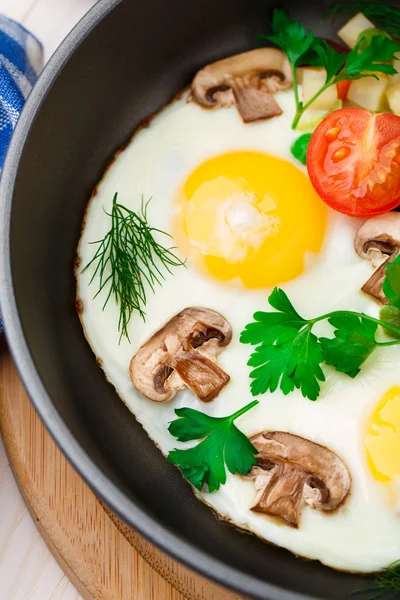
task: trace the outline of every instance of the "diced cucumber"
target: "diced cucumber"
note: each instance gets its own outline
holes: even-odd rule
[[[338,37],[347,45],[352,49],[355,47],[360,36],[360,34],[367,30],[376,27],[363,13],[358,13],[347,22],[337,33]]]
[[[321,67],[321,68],[303,68],[302,87],[303,103],[305,104],[310,101],[313,97],[325,84],[327,74],[325,68]],[[336,86],[332,86],[326,90],[312,103],[311,107],[316,110],[329,110],[332,105],[338,100],[338,95]]]
[[[329,110],[317,110],[311,107],[304,112],[296,128],[296,130],[303,132],[312,132],[327,115],[334,111],[342,108],[344,103],[340,100],[337,100],[330,108]]]
[[[350,101],[361,107],[371,111],[376,112],[384,110],[387,104],[386,95],[386,91],[389,82],[387,77],[385,75],[381,75],[378,80],[373,77],[366,77],[353,81],[350,86],[347,97]]]
[[[391,86],[386,90],[386,94],[389,106],[392,112],[397,115],[400,115],[400,82]]]

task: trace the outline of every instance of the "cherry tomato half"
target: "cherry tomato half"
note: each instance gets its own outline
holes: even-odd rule
[[[307,155],[307,166],[311,182],[317,192],[324,202],[336,210],[350,216],[365,217],[381,214],[400,205],[400,117],[392,114],[384,113],[373,113],[360,108],[347,108],[333,112],[324,119],[312,135]]]
[[[336,85],[338,94],[338,98],[341,100],[345,100],[347,97],[351,82],[352,81],[345,80],[341,80],[343,81],[339,81]]]

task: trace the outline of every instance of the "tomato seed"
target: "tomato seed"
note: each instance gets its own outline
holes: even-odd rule
[[[392,160],[390,165],[390,169],[393,174],[398,175],[399,175],[400,171],[400,167],[399,163],[395,160]]]
[[[338,162],[348,157],[350,153],[350,149],[345,147],[342,147],[334,152],[331,157],[333,162]]]
[[[331,142],[337,139],[341,129],[339,126],[337,126],[330,129],[325,132],[325,139],[329,142]]]

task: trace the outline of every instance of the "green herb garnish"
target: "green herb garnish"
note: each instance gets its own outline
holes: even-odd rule
[[[259,36],[259,40],[265,40],[273,43],[280,47],[287,55],[291,66],[296,106],[296,113],[292,125],[293,130],[297,126],[303,114],[325,90],[343,80],[354,80],[366,77],[377,77],[376,73],[396,74],[397,72],[393,65],[386,62],[395,60],[395,53],[400,51],[400,45],[383,35],[373,35],[369,41],[363,37],[349,54],[338,53],[329,46],[325,40],[315,37],[312,31],[308,31],[299,23],[291,19],[284,9],[276,9],[273,14],[272,27],[272,36]],[[308,102],[304,103],[300,100],[297,77],[297,69],[302,63],[311,66],[325,67],[327,73],[326,82]]]
[[[371,317],[362,313],[341,310],[328,313],[312,319],[306,319],[299,315],[282,289],[275,288],[269,298],[269,304],[278,312],[255,312],[253,322],[247,325],[240,338],[241,342],[257,346],[250,358],[248,365],[255,368],[250,373],[252,394],[257,395],[269,391],[273,392],[279,387],[286,396],[296,388],[301,390],[303,396],[313,400],[318,398],[320,391],[320,382],[326,380],[320,365],[324,362],[337,370],[353,378],[359,373],[362,365],[376,348],[400,344],[400,339],[386,342],[378,342],[375,336],[379,325],[394,337],[400,337],[400,327],[388,321]],[[334,338],[317,337],[313,332],[314,324],[327,320],[334,329]],[[400,273],[396,278],[396,283],[400,286]]]
[[[347,55],[347,59],[343,67],[334,79],[334,83],[344,80],[354,80],[369,76],[373,76],[377,78],[373,73],[379,73],[392,75],[398,73],[392,64],[386,64],[380,61],[393,61],[395,58],[395,53],[400,51],[400,45],[389,38],[381,35],[375,35],[370,38],[370,41],[361,52],[360,47],[367,38],[362,36],[354,49]]]
[[[354,594],[371,592],[374,596],[369,596],[368,600],[375,600],[388,597],[388,596],[393,597],[392,593],[397,593],[396,595],[400,594],[400,561],[396,561],[389,566],[385,571],[374,576],[374,580],[369,583],[367,588],[354,590]]]
[[[400,256],[397,256],[394,261],[388,263],[386,269],[386,276],[383,285],[383,292],[389,300],[388,304],[384,305],[380,310],[380,318],[391,325],[400,329]],[[394,337],[400,337],[394,333],[390,333]]]
[[[155,240],[154,234],[171,237],[166,233],[149,225],[147,217],[147,209],[149,202],[142,202],[140,213],[135,213],[117,202],[117,192],[113,199],[111,213],[105,213],[111,217],[111,225],[110,229],[103,239],[92,243],[98,245],[95,255],[81,272],[85,272],[91,265],[97,265],[89,283],[90,285],[98,275],[99,287],[95,297],[104,290],[108,293],[103,306],[103,310],[113,295],[120,311],[118,325],[121,339],[125,335],[129,341],[128,325],[133,313],[137,311],[144,320],[145,316],[144,308],[147,300],[147,285],[154,294],[156,284],[161,285],[165,277],[162,269],[172,274],[171,268],[185,265],[172,251],[175,248],[166,248]]]
[[[386,274],[385,279],[383,283],[383,291],[385,295],[389,300],[390,305],[400,308],[400,255],[395,258],[395,260],[388,263],[386,267]]]
[[[291,151],[292,155],[304,165],[306,165],[307,152],[311,137],[312,133],[307,133],[302,135],[294,141],[291,147]]]
[[[269,304],[279,312],[258,312],[254,314],[255,322],[248,324],[241,335],[240,342],[258,346],[248,362],[249,366],[255,367],[250,375],[253,380],[251,384],[252,395],[264,394],[267,390],[274,392],[279,387],[286,394],[292,392],[295,387],[301,389],[303,395],[313,400],[318,397],[320,387],[318,381],[324,381],[325,377],[320,367],[323,360],[321,348],[318,338],[312,333],[313,322],[302,318],[296,311],[283,290],[275,288],[269,298]]]
[[[247,437],[233,424],[236,419],[258,404],[258,401],[253,401],[232,415],[218,418],[209,416],[199,411],[189,408],[176,409],[175,413],[180,418],[171,422],[169,428],[170,433],[180,441],[184,442],[204,438],[200,443],[189,449],[176,449],[170,452],[168,456],[169,462],[178,466],[184,476],[200,491],[206,483],[209,492],[218,490],[221,484],[226,484],[226,470],[225,465],[232,474],[238,473],[243,475],[248,473],[253,465],[257,462],[254,456],[258,452]]]
[[[352,15],[361,12],[376,25],[395,37],[400,37],[400,7],[392,4],[388,4],[375,0],[350,0],[345,3],[333,6],[325,12],[325,16],[332,17],[344,15]]]

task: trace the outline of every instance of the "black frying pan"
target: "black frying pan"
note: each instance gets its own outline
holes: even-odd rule
[[[0,216],[0,296],[10,347],[32,401],[57,443],[93,489],[132,526],[182,562],[222,584],[254,598],[274,600],[347,599],[362,583],[359,577],[330,570],[317,562],[305,561],[218,521],[211,512],[196,499],[176,468],[168,464],[105,379],[83,335],[75,307],[75,285],[73,265],[84,210],[92,190],[116,150],[127,141],[141,121],[168,102],[187,83],[198,68],[211,61],[255,46],[256,34],[264,31],[273,7],[286,4],[294,17],[299,17],[319,34],[334,34],[320,17],[326,2],[283,2],[271,0],[101,0],[65,41],[43,73],[22,114],[8,154],[2,177]]]

